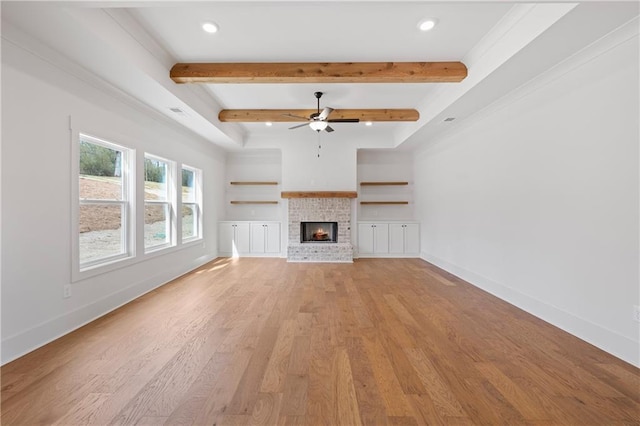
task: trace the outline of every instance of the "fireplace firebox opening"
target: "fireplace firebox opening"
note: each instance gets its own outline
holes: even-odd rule
[[[302,243],[337,243],[338,227],[338,222],[301,222],[301,230],[300,234]]]

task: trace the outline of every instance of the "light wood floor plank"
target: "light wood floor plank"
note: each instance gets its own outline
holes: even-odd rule
[[[295,336],[295,320],[285,320],[279,330],[278,336],[271,354],[268,363],[261,385],[260,391],[267,393],[282,393],[283,388],[289,365],[289,360]]]
[[[361,337],[348,338],[347,345],[347,351],[350,361],[357,401],[359,405],[361,422],[366,425],[383,425],[387,423],[387,416],[384,406],[384,402],[377,387],[369,359],[366,353],[363,342]]]

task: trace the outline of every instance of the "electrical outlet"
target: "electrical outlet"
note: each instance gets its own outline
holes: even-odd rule
[[[634,317],[634,320],[638,322],[640,322],[640,306],[636,305],[635,304],[633,313]]]
[[[71,286],[68,284],[64,286],[63,291],[63,296],[64,298],[68,298],[71,297]]]

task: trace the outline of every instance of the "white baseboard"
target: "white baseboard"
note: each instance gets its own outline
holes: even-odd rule
[[[2,340],[2,348],[1,361],[2,365],[14,360],[67,334],[105,315],[110,312],[153,290],[218,257],[210,254],[195,259],[188,264],[178,268],[174,268],[148,278],[142,281],[133,284],[122,290],[33,327],[25,331]]]
[[[324,260],[287,260],[288,263],[348,263],[352,264],[354,262],[352,261],[344,261]]]
[[[287,257],[279,253],[245,253],[234,255],[234,253],[225,252],[221,252],[218,257],[238,257],[242,258],[253,257],[269,257],[274,258]]]
[[[543,320],[633,365],[640,368],[640,346],[638,342],[584,319],[562,310],[554,306],[525,294],[503,284],[496,282],[437,257],[422,252],[420,258],[441,268],[451,273],[477,287]]]
[[[418,254],[401,254],[377,253],[373,254],[371,253],[368,253],[364,254],[359,254],[358,258],[364,259],[365,258],[420,258],[422,257]]]

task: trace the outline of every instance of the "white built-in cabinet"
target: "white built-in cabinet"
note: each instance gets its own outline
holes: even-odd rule
[[[218,250],[221,255],[244,254],[249,253],[250,249],[250,222],[219,222],[219,243]]]
[[[389,249],[389,226],[385,223],[358,223],[358,250],[360,255],[367,254],[379,254],[388,253]]]
[[[251,232],[250,252],[254,254],[280,254],[280,222],[266,222],[262,223],[258,222],[253,222],[250,224]]]
[[[419,225],[416,223],[391,223],[389,226],[389,254],[408,255],[419,255]]]
[[[386,222],[378,221],[376,222],[360,222],[358,225],[358,249],[359,257],[418,257],[420,252],[419,245],[419,224],[414,222]]]
[[[218,251],[220,256],[279,256],[281,251],[280,245],[280,222],[227,221],[219,222],[218,230],[219,228]]]

